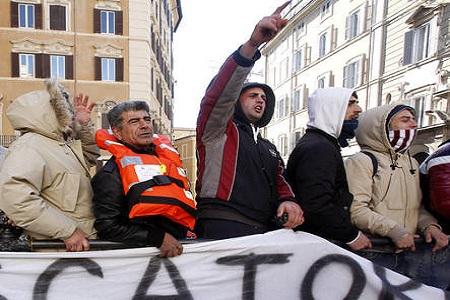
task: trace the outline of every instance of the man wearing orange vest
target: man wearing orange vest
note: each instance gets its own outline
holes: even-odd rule
[[[96,141],[99,147],[109,151],[113,156],[95,176],[92,181],[94,193],[94,212],[96,219],[95,226],[101,239],[116,241],[126,243],[132,246],[154,246],[160,248],[162,257],[173,257],[181,254],[183,250],[182,246],[177,240],[185,237],[188,230],[193,229],[195,220],[195,202],[189,189],[189,184],[177,151],[171,145],[168,139],[154,134],[147,103],[143,101],[128,101],[117,104],[107,115],[113,134],[103,129],[96,132]]]

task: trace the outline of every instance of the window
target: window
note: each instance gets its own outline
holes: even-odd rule
[[[324,56],[328,53],[328,43],[327,38],[328,32],[325,32],[321,34],[319,40],[319,58],[323,57]]]
[[[288,50],[289,46],[289,39],[285,38],[280,44],[277,50],[278,51],[283,52],[287,50]]]
[[[332,73],[331,71],[320,74],[317,78],[317,88],[327,88],[331,86],[333,86],[332,78]]]
[[[416,28],[405,33],[404,47],[404,51],[403,64],[406,65],[414,63],[426,58],[429,56],[430,38],[429,39],[430,24],[426,24],[418,28]]]
[[[113,11],[102,11],[100,12],[101,20],[101,33],[115,34],[115,12]]]
[[[323,76],[319,78],[318,81],[317,86],[318,84],[318,88],[325,88],[325,76]]]
[[[283,134],[283,135],[278,136],[278,150],[280,151],[280,155],[284,157],[285,156],[287,156],[288,152],[288,146],[287,139],[287,135]]]
[[[65,79],[65,58],[64,56],[56,55],[51,55],[50,58],[50,77],[53,78],[61,79]]]
[[[116,79],[116,63],[114,58],[101,58],[101,80],[104,81],[115,81]]]
[[[410,101],[410,105],[415,109],[416,113],[416,119],[417,125],[419,128],[424,126],[425,105],[425,101],[426,97],[424,96],[419,96],[421,97],[416,97],[411,99]]]
[[[60,5],[50,5],[49,8],[50,21],[50,25],[49,26],[51,30],[63,30],[63,31],[67,30],[66,23],[66,6]]]
[[[304,36],[305,36],[306,32],[305,22],[301,22],[300,25],[299,23],[295,29],[295,38],[298,44],[300,38]]]
[[[35,28],[35,6],[32,4],[18,4],[18,23],[19,27],[24,28]]]
[[[19,28],[29,28],[42,29],[42,4],[37,3],[33,4],[25,3],[19,3],[14,1],[10,1],[10,23],[11,27]]]
[[[355,61],[348,64],[344,67],[344,74],[343,87],[348,88],[353,88],[360,84],[359,79],[359,74],[360,70],[359,61]]]
[[[19,54],[19,76],[22,78],[34,78],[35,76],[35,55],[33,54]]]
[[[294,54],[293,63],[293,72],[297,72],[301,70],[303,67],[303,63],[304,59],[303,54],[303,49],[299,49],[301,50],[297,50]]]
[[[346,18],[346,24],[345,39],[348,40],[352,39],[360,34],[360,18],[361,20],[360,14],[361,16],[360,10],[354,11],[351,15]]]
[[[95,80],[104,81],[123,81],[123,58],[115,58],[95,57]]]
[[[108,10],[94,9],[94,33],[112,34],[121,35],[123,34],[123,12],[118,10]],[[152,48],[154,45],[152,42]]]
[[[321,18],[324,19],[330,16],[332,12],[331,10],[332,10],[331,4],[331,0],[325,0],[321,7]]]
[[[306,103],[304,100],[304,88],[299,88],[295,90],[294,90],[292,94],[292,101],[291,108],[292,112],[296,112],[298,111],[306,108]]]
[[[300,110],[300,92],[299,90],[295,90],[293,93],[292,98],[292,104],[291,108],[293,112]]]
[[[287,57],[280,62],[280,66],[279,68],[280,74],[279,78],[280,82],[279,82],[280,84],[287,79],[288,75],[289,67],[289,61]]]
[[[290,143],[291,149],[294,149],[296,146],[301,137],[303,136],[305,131],[304,128],[301,128],[297,130],[296,131],[291,133],[290,136]]]
[[[282,97],[281,96],[279,100],[277,100],[276,107],[277,114],[277,118],[280,119],[287,116],[288,112],[289,105],[287,96],[286,95]]]
[[[297,143],[303,135],[304,135],[305,131],[302,127],[300,130],[295,132],[295,137],[294,139],[296,145]]]

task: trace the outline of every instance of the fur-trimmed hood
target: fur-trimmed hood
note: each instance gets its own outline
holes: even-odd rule
[[[14,129],[19,131],[23,134],[27,132],[35,132],[57,140],[67,139],[73,137],[74,129],[74,108],[68,94],[60,83],[55,80],[46,80],[46,90],[40,90],[31,92],[18,97],[13,102],[8,108],[6,114]]]

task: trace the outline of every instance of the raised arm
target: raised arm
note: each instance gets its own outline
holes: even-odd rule
[[[225,61],[218,73],[213,79],[209,85],[200,105],[200,109],[197,121],[197,140],[201,143],[207,143],[218,139],[224,135],[234,112],[234,106],[237,101],[243,84],[255,62],[261,55],[257,48],[262,44],[271,40],[286,24],[287,20],[281,18],[281,11],[291,2],[289,1],[276,9],[272,15],[265,17],[258,22],[249,39]]]
[[[91,114],[92,110],[95,106],[95,103],[91,102],[87,95],[79,94],[74,98],[75,120],[78,125],[79,123],[79,128],[77,128],[76,136],[75,138],[80,140],[82,145],[83,156],[88,167],[95,166],[96,160],[99,156],[99,150],[95,142],[94,137],[94,130],[93,125],[91,122]]]

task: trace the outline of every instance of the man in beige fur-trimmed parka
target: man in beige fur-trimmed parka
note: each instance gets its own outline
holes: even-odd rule
[[[67,251],[81,251],[90,249],[88,239],[95,237],[92,203],[93,192],[90,183],[89,167],[94,165],[99,152],[94,140],[90,116],[94,104],[89,101],[88,97],[81,95],[77,96],[72,104],[62,85],[55,81],[46,81],[47,89],[30,92],[15,99],[6,112],[8,118],[15,130],[20,131],[21,135],[10,147],[0,175],[0,207],[13,222],[33,238],[40,239],[60,239],[64,241]]]

